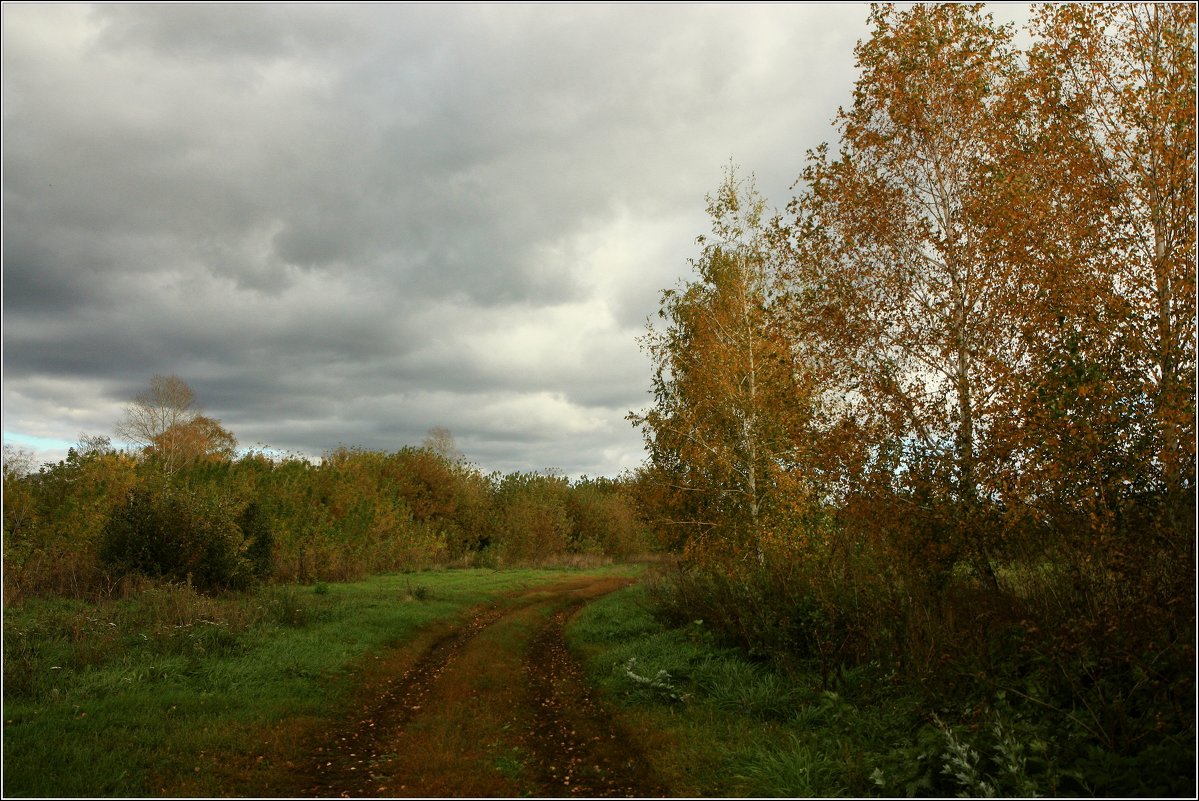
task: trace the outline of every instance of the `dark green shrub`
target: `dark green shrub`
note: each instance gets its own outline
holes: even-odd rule
[[[245,556],[256,579],[266,579],[273,570],[274,535],[268,517],[260,505],[255,501],[251,501],[239,516],[238,524],[245,542]]]
[[[248,586],[254,576],[254,564],[245,551],[245,539],[229,502],[183,489],[141,486],[130,491],[116,507],[104,529],[100,554],[103,564],[117,573],[142,573],[150,577],[189,582],[200,590],[239,589]]]

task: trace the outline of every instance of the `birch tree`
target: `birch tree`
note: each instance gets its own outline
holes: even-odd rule
[[[236,438],[216,420],[202,415],[194,392],[186,382],[174,375],[154,375],[148,389],[134,398],[115,430],[118,437],[142,449],[144,455],[157,461],[169,477],[186,463],[201,458],[232,459],[236,449]]]
[[[993,141],[1003,128],[1001,91],[1016,69],[1010,30],[992,23],[978,5],[919,5],[902,13],[889,6],[871,7],[872,36],[855,48],[861,72],[850,109],[839,111],[840,151],[816,150],[804,175],[809,191],[795,201],[800,267],[795,276],[808,335],[841,362],[850,406],[845,413],[867,418],[905,453],[903,468],[910,478],[919,464],[941,482],[982,578],[995,585],[987,539],[977,511],[993,491],[985,479],[989,465],[979,461],[998,408],[997,388],[1001,366],[1023,358],[1003,301],[1010,294],[1011,274],[987,259],[983,238],[989,209],[983,208],[980,188],[992,180]]]
[[[1195,433],[1196,218],[1195,214],[1196,10],[1193,4],[1120,4],[1050,5],[1039,9],[1032,28],[1039,40],[1033,52],[1033,66],[1056,87],[1062,107],[1071,109],[1078,134],[1090,144],[1089,156],[1104,181],[1072,187],[1075,204],[1093,203],[1097,191],[1109,203],[1103,218],[1104,248],[1087,265],[1098,284],[1112,287],[1108,303],[1120,316],[1105,330],[1133,377],[1125,392],[1125,402],[1137,405],[1137,396],[1147,399],[1151,414],[1139,422],[1151,440],[1144,461],[1174,500],[1194,493]],[[1078,164],[1064,161],[1064,170]]]
[[[736,546],[757,554],[767,514],[780,508],[780,495],[795,485],[793,423],[804,407],[789,345],[772,318],[775,244],[765,215],[765,204],[751,181],[741,183],[731,168],[716,193],[708,197],[708,211],[713,223],[712,237],[701,236],[702,255],[693,263],[698,278],[663,294],[659,315],[666,325],[664,331],[651,327],[641,341],[655,365],[653,381],[654,407],[629,418],[643,430],[655,472],[669,484],[668,491],[674,498],[674,525],[693,527],[692,541],[713,533]]]

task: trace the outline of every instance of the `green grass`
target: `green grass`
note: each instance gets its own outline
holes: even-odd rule
[[[4,794],[8,796],[154,796],[187,780],[190,793],[221,793],[220,763],[231,760],[252,763],[262,748],[257,734],[290,719],[336,721],[350,689],[354,669],[371,652],[409,639],[423,626],[506,592],[577,575],[577,570],[455,570],[384,576],[347,584],[279,585],[240,595],[212,599],[178,586],[156,586],[133,598],[96,605],[58,600],[34,600],[4,613]],[[634,568],[610,568],[595,572],[630,571]]]
[[[909,758],[913,735],[923,724],[915,698],[899,694],[881,700],[876,691],[887,678],[868,668],[843,674],[835,692],[822,690],[818,673],[781,674],[719,644],[701,620],[671,628],[653,617],[642,586],[635,586],[593,602],[577,616],[567,633],[572,646],[585,657],[590,677],[619,709],[628,724],[645,734],[649,759],[679,794],[710,796],[811,796],[864,795],[881,790],[869,779],[873,770]],[[643,679],[659,678],[653,685],[629,676],[630,671]]]

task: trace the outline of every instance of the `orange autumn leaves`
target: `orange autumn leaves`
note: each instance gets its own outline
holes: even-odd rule
[[[812,150],[787,218],[768,219],[752,183],[731,172],[710,202],[714,236],[703,239],[694,280],[662,296],[662,328],[651,328],[642,342],[655,363],[653,408],[632,418],[644,431],[660,493],[660,519],[678,542],[720,542],[726,553],[794,558],[797,544],[823,542],[831,514],[841,529],[873,534],[879,518],[904,519],[887,551],[927,553],[933,562],[968,564],[982,583],[995,587],[997,565],[1061,543],[1082,548],[1099,532],[1116,532],[1134,518],[1168,539],[1188,530],[1187,499],[1194,493],[1195,249],[1195,9],[1186,5],[1051,6],[1038,9],[1028,29],[1031,46],[1021,52],[1013,29],[995,24],[979,5],[920,5],[907,10],[872,6],[871,37],[855,49],[860,70],[852,105],[837,114],[840,142]]]

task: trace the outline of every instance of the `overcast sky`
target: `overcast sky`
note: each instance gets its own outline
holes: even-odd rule
[[[419,443],[434,425],[450,429],[467,458],[489,471],[556,469],[567,475],[615,475],[643,461],[642,438],[624,416],[649,404],[650,364],[636,343],[663,290],[689,275],[697,235],[706,233],[705,200],[731,159],[751,173],[772,206],[785,206],[809,148],[834,139],[831,119],[853,90],[853,44],[867,34],[865,4],[569,5],[3,5],[3,440],[55,460],[83,433],[110,435],[126,404],[158,373],[179,375],[241,443],[316,456],[341,444],[388,450]]]

